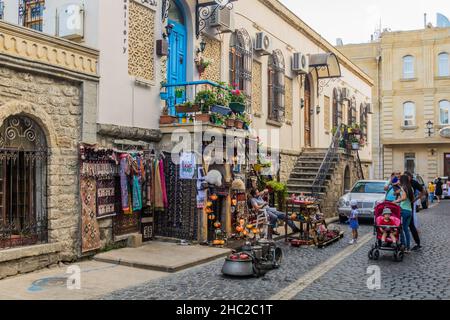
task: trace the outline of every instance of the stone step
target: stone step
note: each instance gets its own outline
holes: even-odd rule
[[[314,172],[292,172],[289,180],[302,179],[315,179],[317,175],[317,171],[312,171]],[[333,174],[329,173],[326,178],[330,180],[332,175]]]

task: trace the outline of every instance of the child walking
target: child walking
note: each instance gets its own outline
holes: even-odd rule
[[[433,181],[430,181],[429,186],[428,184],[429,197],[429,201],[432,203],[434,203],[435,193],[435,185]]]
[[[352,231],[352,240],[348,243],[351,244],[355,244],[357,243],[358,235],[358,231],[359,225],[358,220],[359,212],[357,202],[356,200],[352,200],[350,204],[351,204],[351,208],[352,210],[350,214],[349,219],[350,227]]]

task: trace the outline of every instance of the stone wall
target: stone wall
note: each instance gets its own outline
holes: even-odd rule
[[[344,180],[345,170],[348,165],[350,172],[350,184],[351,186],[358,181],[357,160],[352,156],[344,154],[339,154],[339,160],[337,163],[333,173],[331,179],[328,183],[326,193],[324,198],[321,204],[322,211],[325,215],[328,218],[337,216],[337,206],[339,199],[344,193]]]
[[[37,68],[33,71],[24,65],[27,63],[22,61],[13,66],[0,64],[0,125],[11,116],[25,116],[31,119],[41,128],[45,135],[49,154],[47,161],[47,191],[48,241],[49,245],[58,244],[58,251],[44,253],[32,257],[26,256],[9,260],[0,260],[1,269],[5,276],[32,271],[60,261],[71,261],[79,257],[80,247],[80,221],[78,145],[81,141],[83,133],[83,106],[85,100],[96,100],[96,90],[84,91],[86,81],[72,77],[57,77],[48,72],[42,72]],[[24,251],[35,247],[16,248],[0,251],[0,255],[7,255],[12,250]],[[91,131],[87,136],[92,135]]]
[[[300,152],[281,151],[280,154],[280,181],[284,183],[287,183],[291,174],[291,173],[295,166],[300,155]]]

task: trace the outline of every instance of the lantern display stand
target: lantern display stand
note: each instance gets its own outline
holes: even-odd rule
[[[292,246],[304,246],[315,245],[319,248],[324,247],[342,238],[345,233],[337,229],[330,230],[321,211],[319,202],[315,199],[311,198],[305,199],[292,197],[287,199],[286,198],[285,237],[285,242],[290,242]],[[300,233],[298,237],[288,237],[288,227],[287,223],[288,219],[295,221],[300,222]]]

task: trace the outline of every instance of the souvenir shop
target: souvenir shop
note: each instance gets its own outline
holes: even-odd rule
[[[215,158],[215,154],[206,152],[200,156],[194,153],[181,153],[178,161],[173,161],[172,154],[144,147],[125,150],[103,148],[93,145],[81,144],[79,148],[80,160],[80,180],[82,247],[82,254],[104,248],[122,236],[138,233],[142,234],[143,242],[150,241],[155,237],[181,240],[219,246],[227,245],[229,241],[256,237],[260,231],[250,223],[255,220],[248,205],[248,191],[258,185],[259,177],[264,169],[270,169],[271,165],[259,158],[259,165],[249,165],[249,143],[256,143],[256,141],[246,137],[236,140],[232,162],[217,164],[210,160]],[[203,151],[207,150],[209,143],[204,143]],[[242,155],[238,150],[246,150]]]
[[[144,148],[136,148],[130,151],[102,148],[91,145],[81,144],[79,148],[80,162],[80,187],[81,207],[82,253],[88,252],[100,249],[107,244],[112,243],[117,236],[135,233],[141,233],[144,241],[151,240],[154,235],[153,214],[154,210],[166,210],[168,206],[168,201],[165,182],[164,158],[155,151]],[[107,219],[112,220],[112,230],[108,232],[101,227]]]

